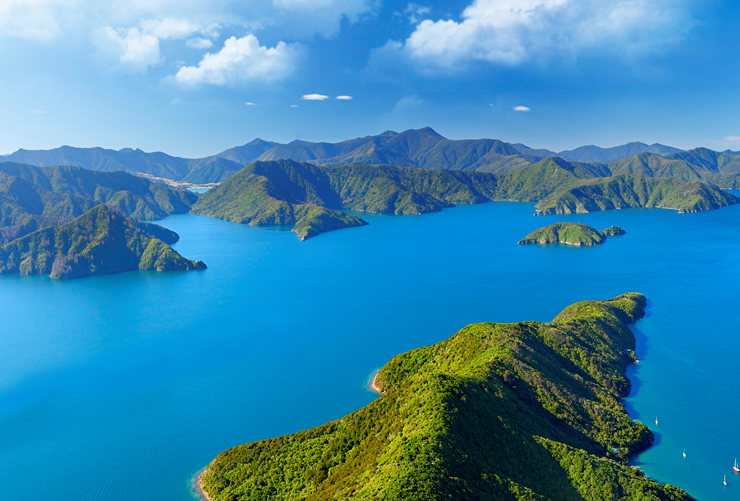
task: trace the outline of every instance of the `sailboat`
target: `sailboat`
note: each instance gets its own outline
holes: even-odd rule
[[[656,416],[655,420],[655,424],[658,425],[658,417]]]
[[[736,473],[740,473],[740,466],[738,465],[738,461],[736,458],[735,461],[733,468],[733,471]]]
[[[686,456],[685,448],[684,447],[683,454],[684,459]]]
[[[726,475],[724,475],[723,482],[723,483],[726,487],[728,485],[726,479]]]

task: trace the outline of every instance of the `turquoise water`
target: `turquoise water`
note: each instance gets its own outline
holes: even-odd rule
[[[683,487],[701,500],[738,499],[740,479],[730,472],[735,456],[740,457],[740,399],[735,387],[740,378],[740,326],[736,315],[740,289],[740,206],[687,216],[664,210],[623,210],[568,217],[533,217],[533,204],[491,203],[416,217],[364,216],[371,225],[334,232],[303,242],[287,231],[252,228],[197,216],[174,216],[161,223],[182,235],[177,247],[188,258],[205,260],[210,269],[198,273],[132,273],[62,282],[40,277],[0,277],[0,368],[0,479],[4,499],[189,501],[189,478],[225,448],[245,442],[294,432],[338,418],[376,398],[364,388],[369,376],[395,354],[444,339],[468,323],[483,321],[549,320],[563,308],[578,300],[612,297],[627,291],[643,291],[650,300],[648,316],[636,324],[640,363],[629,370],[634,391],[626,401],[629,411],[656,431],[656,446],[634,459],[651,477]],[[532,229],[560,220],[585,222],[599,228],[620,224],[629,233],[594,248],[519,246],[515,243]]]

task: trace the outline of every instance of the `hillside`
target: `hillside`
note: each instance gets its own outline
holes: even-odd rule
[[[591,246],[601,244],[605,242],[608,236],[625,234],[624,230],[614,225],[603,232],[584,224],[578,223],[555,223],[535,230],[530,233],[523,239],[518,242],[520,245],[533,244],[562,244],[578,246]]]
[[[172,214],[186,213],[197,199],[195,194],[179,190],[175,190],[123,172],[98,172],[76,167],[38,167],[8,162],[0,163],[0,245],[42,228],[63,224],[101,203],[117,208],[125,215],[136,219],[149,220],[160,219]]]
[[[579,147],[572,150],[568,150],[557,153],[557,156],[569,161],[606,163],[640,154],[647,153],[658,155],[666,155],[682,151],[676,148],[655,143],[651,145],[639,142],[633,142],[623,145],[612,147],[604,148],[592,145]]]
[[[646,300],[641,294],[631,293],[606,301],[587,301],[569,306],[550,323],[528,322],[509,324],[484,323],[469,325],[445,341],[396,356],[381,369],[373,383],[384,394],[364,408],[322,426],[290,435],[238,446],[221,453],[205,469],[200,482],[213,501],[375,499],[432,501],[445,499],[510,500],[634,499],[691,500],[689,495],[677,488],[658,484],[627,465],[629,455],[650,445],[653,436],[646,426],[630,419],[619,400],[630,388],[624,373],[636,341],[626,324],[643,317]]]
[[[169,271],[203,269],[207,266],[200,261],[192,261],[184,258],[158,237],[162,237],[171,242],[177,240],[177,235],[170,231],[152,224],[140,225],[126,217],[117,210],[105,205],[99,205],[66,224],[37,231],[16,240],[0,248],[0,274],[48,274],[53,278],[75,278],[137,270]]]
[[[709,185],[701,185],[701,189],[686,188],[686,183],[673,179],[652,179],[644,181],[638,176],[608,178],[610,171],[606,165],[573,163],[557,158],[547,158],[517,171],[503,174],[436,169],[403,168],[357,164],[338,166],[321,166],[289,160],[254,162],[217,187],[202,195],[192,209],[194,213],[257,226],[294,225],[293,229],[303,240],[325,231],[366,224],[361,218],[340,212],[346,210],[383,214],[414,215],[437,211],[456,205],[494,201],[542,201],[541,213],[562,213],[569,207],[595,207],[596,202],[587,201],[596,196],[593,188],[586,194],[588,182],[597,187],[606,179],[622,179],[623,200],[610,208],[654,206],[672,207],[674,203],[688,204],[676,207],[685,211],[706,210],[731,203],[734,198]],[[678,200],[682,188],[695,190],[693,198]],[[645,186],[649,187],[650,196],[639,198]],[[628,197],[627,184],[639,194]],[[307,234],[303,228],[311,228]]]
[[[577,186],[562,192],[554,193],[537,204],[537,215],[584,213],[602,210],[633,208],[659,208],[674,209],[682,213],[689,213],[715,209],[729,205],[740,203],[739,198],[712,185],[700,182],[687,182],[674,178],[656,178],[631,175],[621,175],[613,177],[586,180]]]

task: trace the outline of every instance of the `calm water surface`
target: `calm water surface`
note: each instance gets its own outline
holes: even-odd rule
[[[224,449],[245,442],[295,432],[341,417],[376,398],[364,388],[370,375],[395,354],[446,338],[468,323],[490,321],[549,320],[574,301],[612,297],[627,291],[645,292],[650,301],[648,316],[635,325],[640,363],[629,370],[634,390],[625,402],[631,414],[656,432],[656,446],[634,459],[653,478],[683,487],[700,500],[727,500],[740,498],[740,479],[730,471],[735,457],[740,458],[740,398],[736,387],[740,377],[740,326],[737,315],[740,292],[740,206],[687,216],[664,210],[624,210],[565,217],[533,217],[533,204],[491,203],[416,217],[365,216],[370,226],[333,232],[303,243],[288,231],[252,228],[197,216],[174,216],[161,223],[182,235],[176,249],[191,259],[203,259],[210,267],[205,272],[131,273],[63,282],[41,277],[0,277],[0,480],[4,499],[190,501],[189,478]],[[560,220],[584,222],[598,228],[619,224],[629,233],[594,248],[519,246],[515,243],[532,229]]]

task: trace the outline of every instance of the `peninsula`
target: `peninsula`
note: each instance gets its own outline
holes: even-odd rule
[[[523,239],[518,242],[520,245],[533,244],[562,244],[578,246],[591,246],[601,244],[605,242],[608,236],[622,235],[626,233],[623,229],[617,226],[613,226],[608,228],[603,231],[599,231],[592,227],[581,223],[555,223],[544,227],[540,228],[531,232]]]
[[[610,300],[580,302],[565,308],[551,323],[525,322],[508,324],[484,323],[469,325],[445,341],[396,356],[381,369],[374,381],[382,395],[364,408],[322,426],[290,435],[238,446],[221,453],[204,470],[200,484],[212,501],[265,499],[280,500],[381,499],[431,501],[446,499],[503,499],[522,500],[623,499],[692,500],[683,490],[647,479],[641,471],[628,465],[630,455],[650,445],[653,436],[646,426],[629,418],[620,399],[631,387],[624,373],[636,343],[627,324],[643,317],[646,300],[642,294],[628,293]]]

